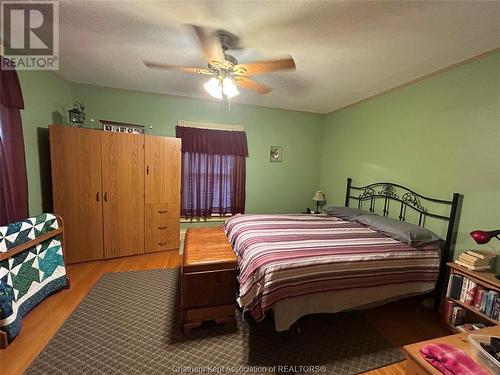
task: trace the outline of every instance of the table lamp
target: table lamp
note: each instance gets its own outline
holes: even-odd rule
[[[485,244],[489,242],[492,238],[496,238],[500,241],[500,230],[485,231],[481,230],[475,230],[470,233],[470,234],[477,244]],[[500,280],[500,274],[497,274],[495,277]]]
[[[313,197],[312,198],[313,201],[316,201],[317,209],[316,208],[316,213],[319,213],[320,207],[320,202],[324,202],[325,200],[325,196],[323,192],[321,191],[316,191]]]

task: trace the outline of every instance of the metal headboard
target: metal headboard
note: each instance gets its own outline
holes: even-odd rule
[[[446,262],[453,260],[455,243],[458,231],[458,225],[463,195],[457,193],[453,193],[452,200],[445,200],[428,197],[415,192],[408,188],[395,183],[383,182],[378,182],[363,186],[352,186],[352,178],[347,178],[347,184],[345,200],[345,206],[348,208],[351,200],[357,200],[357,209],[368,209],[363,205],[367,204],[370,212],[374,212],[376,201],[383,201],[383,207],[382,216],[389,216],[390,206],[391,201],[399,202],[396,205],[399,211],[398,219],[405,222],[408,208],[416,212],[418,216],[418,226],[425,226],[425,219],[429,217],[448,222],[445,241],[442,251],[440,269],[438,282],[438,286],[442,285],[442,281],[446,267]],[[432,212],[425,207],[427,203],[431,204],[435,208],[438,206],[449,206],[449,215],[444,215]]]

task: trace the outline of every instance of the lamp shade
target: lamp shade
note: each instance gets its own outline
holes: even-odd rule
[[[239,92],[233,80],[229,77],[225,77],[222,82],[223,88],[223,92],[226,97],[231,98],[239,94]]]
[[[500,239],[498,236],[500,235],[500,230],[487,231],[479,230],[475,230],[470,233],[470,234],[477,244],[485,244],[489,242],[493,237],[499,238]]]
[[[212,96],[218,99],[222,99],[223,98],[222,93],[223,95],[222,88],[220,82],[217,78],[213,77],[203,85],[205,90]]]
[[[321,191],[316,191],[313,197],[312,198],[313,201],[321,202],[325,201],[325,196],[323,192]]]

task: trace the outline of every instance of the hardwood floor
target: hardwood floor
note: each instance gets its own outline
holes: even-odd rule
[[[391,303],[375,308],[363,311],[365,318],[384,336],[396,347],[401,349],[404,345],[431,339],[451,334],[449,330],[441,322],[438,315],[434,310],[421,307],[416,300],[404,300]],[[366,373],[364,375],[401,375],[405,374],[405,369],[406,361],[380,368]]]
[[[29,365],[40,352],[96,282],[104,273],[113,272],[122,272],[145,269],[171,268],[180,266],[180,255],[175,250],[113,259],[68,265],[67,270],[71,285],[70,289],[64,290],[49,297],[24,318],[22,332],[6,349],[0,351],[0,374],[11,375],[22,374]],[[447,330],[442,326],[432,310],[424,309],[418,309],[418,305],[414,300],[394,303],[364,311],[365,318],[375,327],[395,346],[401,347],[405,344],[429,339],[449,334]],[[405,362],[395,364],[368,372],[367,375],[403,375]]]
[[[40,352],[92,287],[104,273],[113,272],[121,272],[145,269],[153,269],[178,267],[180,263],[180,256],[177,250],[105,260],[73,264],[67,266],[67,271],[71,286],[68,290],[63,290],[49,297],[28,314],[23,320],[21,332],[6,349],[0,350],[0,374],[11,375],[22,374],[29,365]]]

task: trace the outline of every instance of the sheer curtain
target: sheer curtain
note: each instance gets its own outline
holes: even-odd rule
[[[26,168],[24,143],[20,110],[24,108],[22,93],[16,70],[0,70],[0,225],[4,225],[8,223],[18,221],[28,216],[28,192]]]
[[[176,126],[176,136],[182,139],[182,183],[181,216],[191,218],[198,217],[202,218],[214,215],[221,215],[243,213],[245,206],[245,191],[246,159],[248,155],[246,135],[243,131],[228,131]]]

